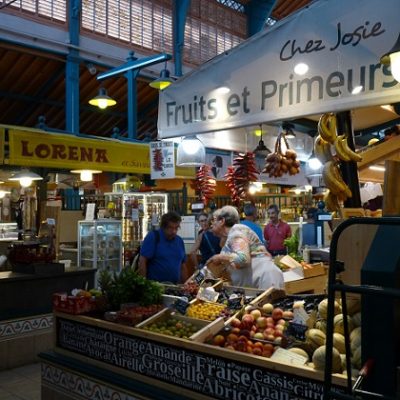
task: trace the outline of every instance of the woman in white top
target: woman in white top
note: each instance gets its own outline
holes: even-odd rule
[[[220,254],[215,255],[207,261],[207,266],[214,266],[223,267],[230,273],[232,284],[235,286],[250,287],[262,289],[266,289],[273,287],[280,289],[284,287],[283,275],[281,270],[274,264],[270,255],[266,250],[265,247],[253,230],[244,225],[240,224],[239,212],[233,206],[226,206],[214,212],[214,217],[212,225],[212,232],[217,236],[221,238],[221,246],[223,246]]]

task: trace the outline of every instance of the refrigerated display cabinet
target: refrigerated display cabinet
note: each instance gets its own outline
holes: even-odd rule
[[[103,219],[104,220],[82,221],[78,221],[78,266],[83,267],[96,268],[100,271],[106,269],[112,272],[120,272],[122,265],[122,226],[121,221],[117,220]]]
[[[128,266],[135,251],[149,231],[159,228],[161,216],[168,211],[168,193],[150,192],[148,193],[106,193],[106,206],[110,214],[114,218],[120,218],[122,221],[122,236],[124,265]]]

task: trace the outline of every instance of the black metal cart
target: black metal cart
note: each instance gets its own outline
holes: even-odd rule
[[[330,249],[330,263],[328,283],[328,309],[326,349],[326,361],[324,395],[324,399],[400,399],[400,379],[400,227],[400,217],[385,217],[383,218],[352,218],[345,221],[337,227],[333,234]],[[339,293],[341,297],[346,351],[347,381],[347,394],[336,393],[332,385],[332,367],[334,316],[334,300]],[[347,317],[348,313],[346,298],[347,293],[359,294],[361,298],[361,309],[362,321],[361,325],[362,361],[363,366],[354,385],[351,376],[349,324]],[[338,258],[338,243],[342,235],[349,233],[349,229],[355,232],[368,233],[369,238],[368,243],[363,243],[362,233],[359,237],[352,237],[355,243],[354,254],[358,253],[356,246],[365,246],[364,256],[360,266],[360,284],[347,284],[338,276],[346,271],[346,262]]]

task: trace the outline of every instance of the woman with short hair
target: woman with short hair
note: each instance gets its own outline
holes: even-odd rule
[[[254,231],[244,225],[239,223],[240,220],[238,211],[233,206],[225,206],[214,212],[214,216],[211,231],[217,236],[221,238],[221,244],[222,248],[221,253],[210,258],[206,265],[211,270],[215,269],[226,270],[230,275],[232,284],[236,286],[259,288],[260,289],[266,289],[270,287],[283,288],[284,284],[282,271],[274,264],[270,255]]]

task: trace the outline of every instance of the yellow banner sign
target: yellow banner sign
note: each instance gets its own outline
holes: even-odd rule
[[[66,134],[42,132],[35,130],[9,129],[9,164],[15,165],[50,168],[73,169],[81,168],[113,172],[150,174],[150,165],[149,144],[122,142],[113,140],[89,139]],[[189,168],[178,168],[175,174],[183,176],[194,176],[194,170]]]

